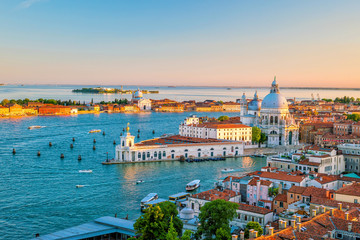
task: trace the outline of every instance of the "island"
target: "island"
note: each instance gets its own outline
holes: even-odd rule
[[[77,93],[96,94],[107,94],[111,93],[118,94],[116,93],[125,94],[133,94],[133,93],[138,90],[123,90],[122,86],[120,89],[114,88],[97,87],[95,88],[87,88],[75,89],[71,91]],[[157,94],[160,92],[158,91],[141,90],[142,93],[145,94]]]

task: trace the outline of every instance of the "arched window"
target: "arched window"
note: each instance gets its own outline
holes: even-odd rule
[[[150,158],[150,152],[147,152],[147,157]]]
[[[275,124],[278,124],[278,116],[275,116]]]
[[[270,124],[273,124],[273,116],[271,116],[270,119]]]
[[[138,155],[138,158],[141,158],[141,153],[139,151]]]
[[[167,156],[166,155],[166,152],[164,150],[163,152],[163,157]]]
[[[277,134],[277,132],[273,130],[273,131],[270,132],[270,134]]]
[[[188,149],[183,150],[186,152],[188,152]]]
[[[201,149],[196,150],[199,151],[201,151]]]
[[[122,141],[122,146],[125,146],[125,141]]]
[[[155,159],[157,156],[157,152],[155,150],[154,155]]]
[[[226,147],[224,147],[223,150],[226,150]]]
[[[170,151],[173,153],[176,151],[174,150]]]

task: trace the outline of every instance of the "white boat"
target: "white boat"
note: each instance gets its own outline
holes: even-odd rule
[[[146,182],[142,180],[138,180],[137,182],[136,180],[136,184],[140,184]]]
[[[146,197],[141,200],[140,207],[141,205],[141,210],[143,210],[145,206],[145,204],[151,201],[158,199],[158,197],[157,193],[149,193]]]
[[[45,127],[46,126],[29,126],[28,129],[32,130],[33,129],[37,129]]]
[[[236,171],[234,169],[230,168],[225,168],[221,170],[222,172],[226,173],[227,172],[231,172]]]
[[[86,185],[76,185],[76,188],[81,188],[85,186]]]
[[[94,171],[90,170],[79,170],[79,173],[91,173]]]
[[[199,186],[200,188],[200,180],[194,180],[192,181],[186,185],[186,189],[187,191],[191,191],[197,189]]]
[[[89,133],[98,133],[102,131],[99,129],[92,129],[94,130],[90,130]]]

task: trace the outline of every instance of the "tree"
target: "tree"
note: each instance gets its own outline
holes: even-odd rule
[[[166,240],[179,240],[177,231],[176,230],[174,227],[173,223],[172,218],[171,219],[168,231],[166,236]]]
[[[166,235],[166,231],[164,221],[164,215],[161,210],[162,209],[158,206],[153,206],[155,207],[149,207],[144,214],[137,219],[134,225],[134,229],[136,230],[137,234],[141,234],[140,238],[138,238],[142,240],[155,239],[165,239]]]
[[[254,222],[250,221],[251,222],[248,222],[245,228],[245,238],[249,238],[249,230],[252,229],[253,229],[259,233],[257,235],[258,237],[262,235],[263,231],[262,227],[261,226],[258,222]]]
[[[261,144],[266,142],[267,140],[267,136],[265,135],[266,134],[261,132],[260,137],[260,141],[259,141]]]
[[[193,232],[189,230],[187,230],[183,233],[183,237],[182,235],[181,240],[191,240],[191,235],[192,237]]]
[[[1,105],[5,106],[11,102],[7,99],[3,99],[1,102]]]
[[[231,240],[231,234],[227,231],[222,228],[220,228],[216,230],[216,240]]]
[[[260,128],[259,128],[255,126],[253,127],[252,128],[252,142],[258,143],[259,141],[260,143],[261,136],[261,132]]]
[[[229,117],[225,115],[221,116],[218,118],[218,121],[224,121],[229,120]]]
[[[200,225],[196,234],[198,238],[199,237],[204,235],[206,239],[212,239],[216,235],[216,231],[221,228],[230,234],[229,222],[235,217],[236,213],[236,209],[238,208],[238,204],[231,202],[226,201],[222,199],[219,199],[214,201],[208,202],[200,209],[199,219]]]
[[[164,221],[165,229],[168,230],[170,226],[170,222],[171,220],[179,236],[181,236],[182,233],[183,223],[180,219],[178,216],[177,218],[178,212],[175,204],[167,201],[159,204],[159,208],[160,207],[162,212],[164,215]]]

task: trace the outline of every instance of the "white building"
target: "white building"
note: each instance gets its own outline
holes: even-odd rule
[[[245,94],[243,96],[241,102],[241,106],[240,119],[242,123],[252,126],[256,126],[260,128],[262,132],[264,132],[268,138],[268,146],[289,145],[299,145],[299,128],[289,112],[288,104],[286,98],[280,94],[279,88],[275,78],[272,84],[270,92],[261,102],[258,98],[257,93],[255,93],[254,98],[248,105]]]
[[[360,173],[360,144],[340,144],[342,145],[338,145],[338,149],[341,150],[345,160],[345,171],[349,172],[353,172]]]
[[[199,158],[222,157],[235,157],[243,154],[244,148],[244,143],[242,142],[229,141],[213,139],[204,139],[180,136],[178,135],[152,139],[143,141],[135,144],[134,141],[134,136],[131,135],[128,126],[126,135],[120,137],[120,144],[116,146],[116,150],[114,162],[141,162],[148,161],[171,160],[179,160],[182,156],[186,158]]]
[[[294,171],[300,171],[304,173],[308,173],[313,171],[318,173],[331,174],[335,175],[343,173],[345,170],[345,163],[344,156],[340,154],[334,149],[322,148],[316,146],[312,146],[303,151],[299,150],[293,154],[281,154],[276,156],[272,156],[268,157],[267,162],[267,167],[274,167],[280,170],[289,172]]]
[[[143,94],[139,89],[132,94],[132,98],[131,102],[139,107],[140,110],[151,110],[151,100],[147,99],[146,100],[143,96]]]
[[[200,138],[209,139],[220,139],[238,141],[243,141],[247,144],[250,144],[252,140],[252,128],[246,125],[234,123],[215,123],[211,122],[199,124],[200,123],[194,124],[184,124],[188,122],[194,122],[187,119],[179,126],[179,134],[180,136]]]

